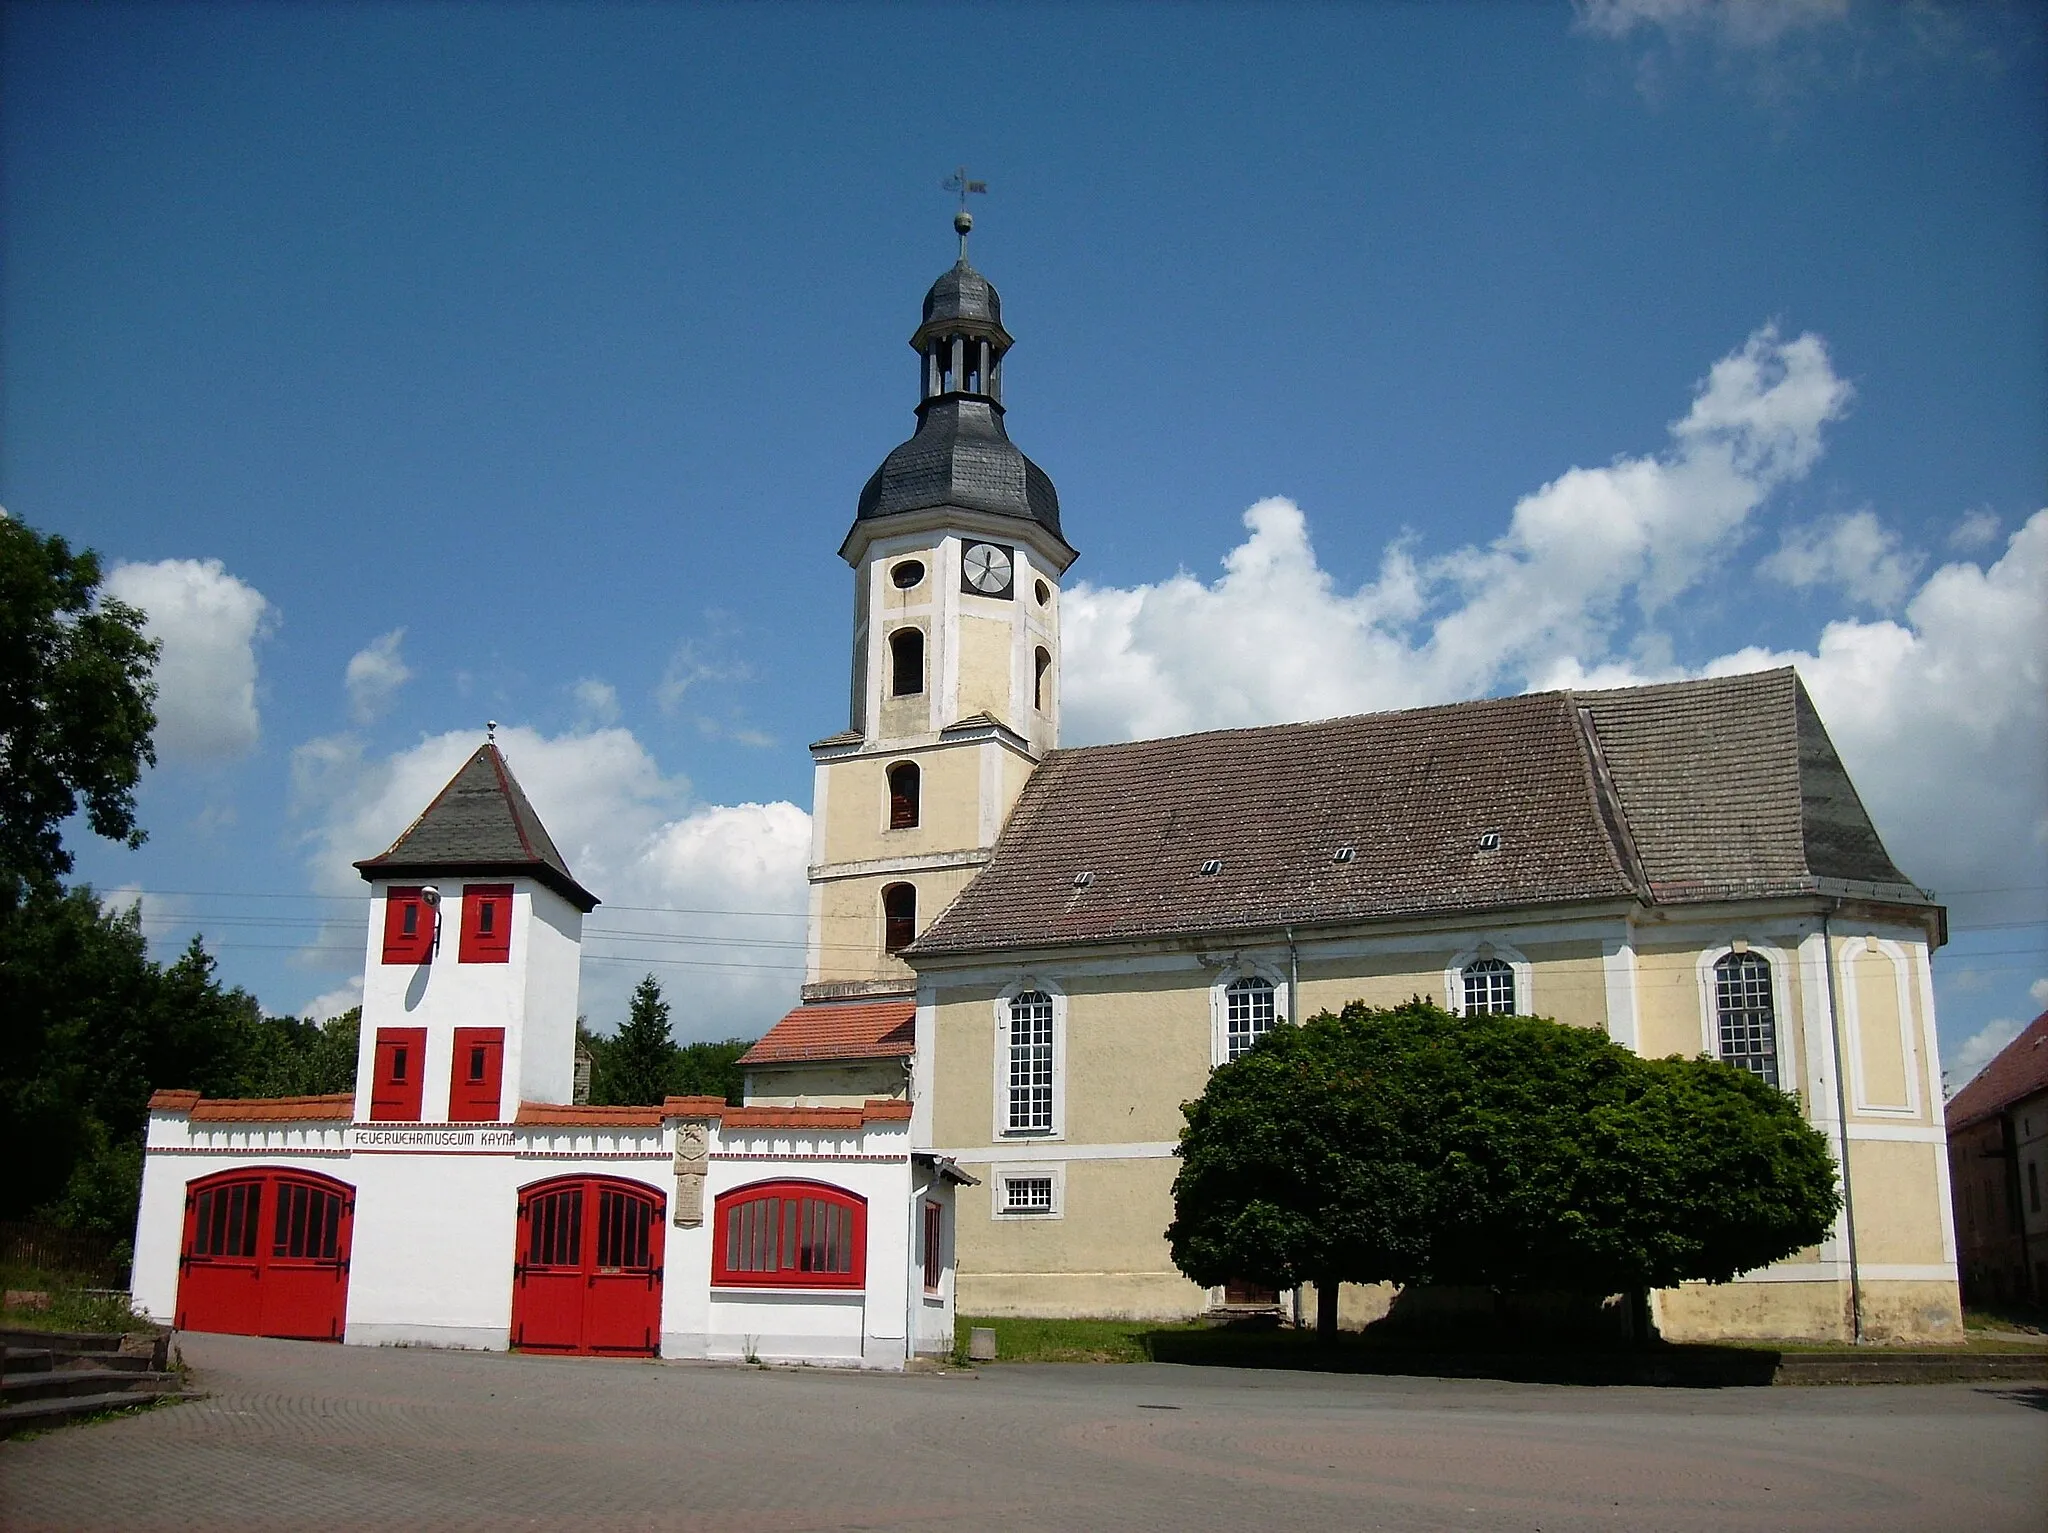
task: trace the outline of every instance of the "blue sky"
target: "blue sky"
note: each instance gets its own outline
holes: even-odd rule
[[[141,795],[150,844],[134,854],[81,842],[84,875],[135,892],[161,945],[203,930],[227,974],[279,1011],[343,1003],[360,965],[362,908],[347,863],[384,845],[494,719],[545,817],[600,895],[585,1007],[608,1027],[637,974],[655,966],[686,1036],[758,1029],[795,993],[809,742],[844,723],[850,579],[835,554],[863,479],[912,425],[916,303],[953,254],[942,178],[961,161],[990,181],[973,244],[1019,341],[1006,377],[1012,435],[1055,478],[1080,561],[1068,610],[1068,739],[1082,740],[1796,660],[1900,862],[1951,900],[1957,940],[1938,965],[1946,1052],[1970,1063],[2048,1000],[2048,713],[2042,589],[2048,580],[2048,148],[2038,7],[1605,0],[1583,6],[8,6],[4,12],[0,505],[103,553],[167,640],[162,761]]]

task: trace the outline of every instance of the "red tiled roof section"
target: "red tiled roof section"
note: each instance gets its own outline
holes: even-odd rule
[[[729,1108],[724,1112],[723,1125],[726,1130],[783,1128],[856,1131],[869,1122],[907,1122],[912,1115],[909,1101],[888,1099],[869,1099],[860,1107],[751,1107]]]
[[[724,1098],[710,1095],[668,1096],[662,1104],[662,1115],[665,1119],[701,1117],[719,1118],[731,1109]]]
[[[154,1092],[148,1101],[148,1110],[152,1112],[189,1112],[201,1099],[201,1093],[193,1090],[179,1090],[161,1089]]]
[[[2048,1011],[2041,1013],[1946,1104],[1946,1124],[1951,1133],[1996,1114],[2015,1101],[2048,1090]]]
[[[193,1121],[223,1121],[227,1122],[349,1120],[354,1116],[355,1096],[352,1092],[327,1095],[247,1099],[208,1099],[185,1093],[162,1093],[166,1096],[192,1097],[189,1113]]]
[[[521,1102],[514,1121],[516,1126],[555,1127],[586,1127],[603,1128],[658,1127],[665,1116],[672,1116],[664,1106],[596,1106]]]
[[[819,1003],[800,1006],[787,1014],[741,1057],[742,1065],[899,1057],[913,1052],[915,1003],[906,999],[867,1003]]]

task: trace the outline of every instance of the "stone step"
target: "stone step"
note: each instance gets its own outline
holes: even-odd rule
[[[55,1364],[57,1355],[47,1348],[9,1347],[0,1348],[0,1376],[49,1371]]]
[[[20,1401],[137,1391],[154,1392],[178,1386],[176,1375],[128,1369],[87,1367],[62,1369],[0,1378],[0,1404],[12,1404]]]
[[[45,1349],[61,1353],[104,1352],[118,1351],[121,1343],[121,1333],[99,1333],[48,1331],[11,1327],[0,1327],[0,1348]]]
[[[27,1429],[37,1429],[57,1425],[68,1419],[150,1404],[160,1400],[171,1400],[197,1397],[174,1387],[24,1401],[0,1406],[0,1438]]]

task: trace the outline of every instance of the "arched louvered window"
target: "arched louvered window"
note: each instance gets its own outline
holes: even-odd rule
[[[916,889],[912,884],[902,883],[886,886],[882,892],[885,953],[894,954],[911,944],[916,934]]]
[[[1726,953],[1714,964],[1718,1056],[1726,1062],[1751,1071],[1775,1087],[1779,1083],[1774,995],[1769,963],[1761,954],[1746,951]]]
[[[923,630],[913,627],[895,630],[888,638],[891,657],[891,695],[899,697],[919,694],[924,691],[925,645]]]
[[[1249,976],[1232,981],[1225,989],[1226,1058],[1233,1060],[1273,1029],[1276,1013],[1275,988],[1271,982],[1260,976]]]
[[[890,767],[887,774],[889,794],[889,829],[915,828],[919,823],[920,807],[920,769],[914,763],[902,762]]]
[[[1517,1012],[1514,970],[1509,963],[1498,958],[1487,957],[1473,960],[1462,969],[1463,1009],[1465,1015],[1499,1014],[1510,1015]]]

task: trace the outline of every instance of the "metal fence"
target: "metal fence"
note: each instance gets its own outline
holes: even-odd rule
[[[35,1221],[0,1221],[0,1266],[31,1269],[73,1277],[84,1283],[119,1288],[127,1283],[129,1263],[128,1243],[111,1236],[73,1230]]]

